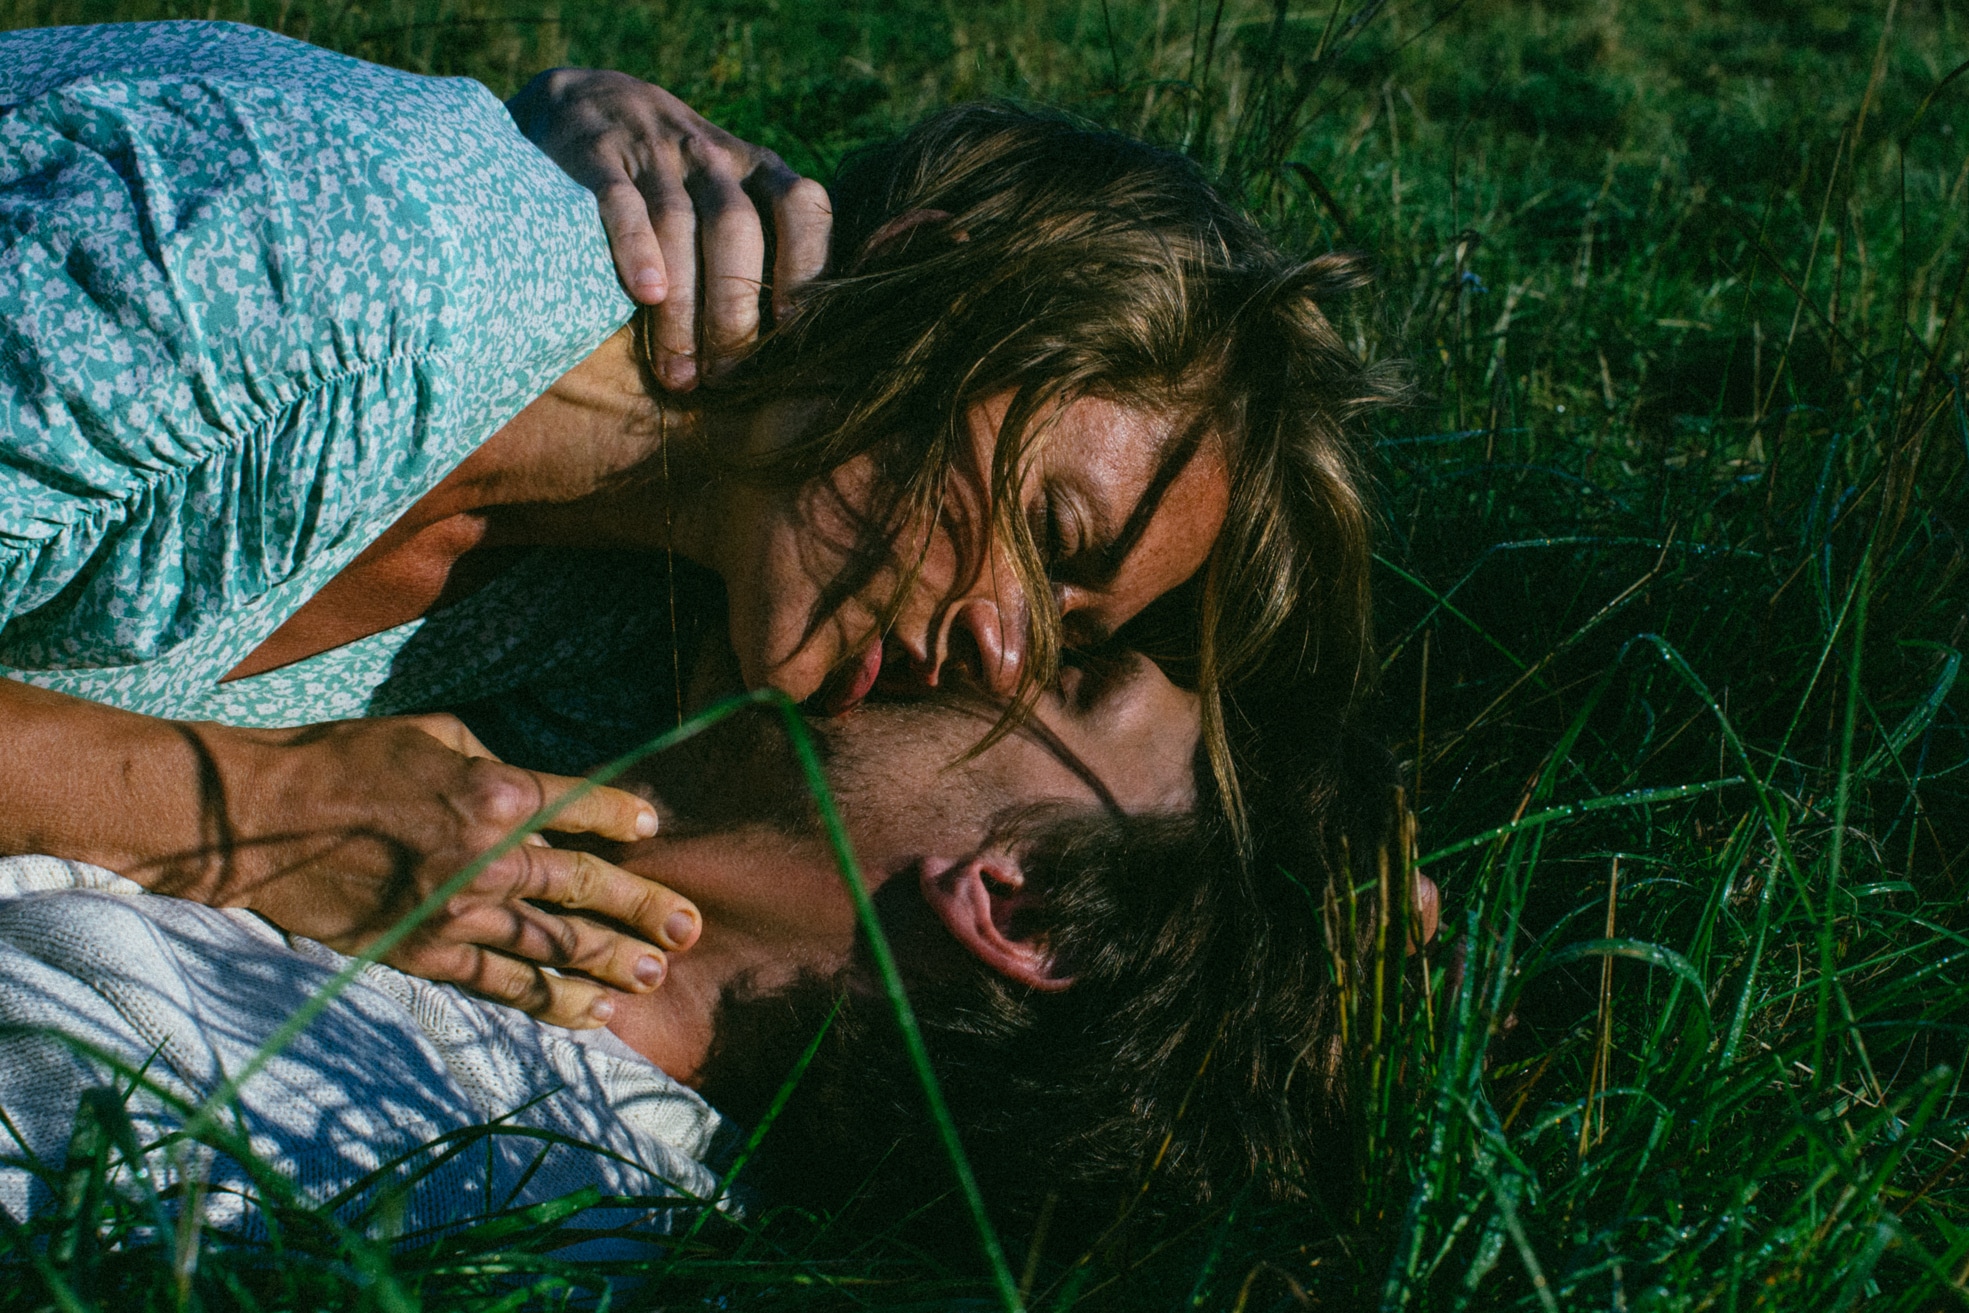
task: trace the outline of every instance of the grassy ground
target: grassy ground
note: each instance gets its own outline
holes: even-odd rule
[[[1356,1062],[1363,1177],[1349,1210],[1263,1213],[1226,1201],[1179,1229],[1082,1257],[1005,1237],[1034,1308],[1937,1309],[1969,1303],[1969,920],[1958,910],[1969,869],[1969,683],[1956,680],[1969,616],[1969,405],[1963,394],[1969,79],[1969,12],[1938,0],[1816,4],[1779,0],[1313,3],[1042,0],[561,4],[561,0],[214,0],[0,0],[0,25],[171,16],[246,18],[390,64],[479,77],[503,93],[553,63],[607,64],[652,77],[823,177],[845,149],[951,99],[1000,94],[1052,102],[1192,149],[1293,244],[1369,248],[1385,268],[1382,297],[1351,312],[1363,350],[1410,359],[1427,398],[1380,435],[1386,513],[1380,587],[1387,728],[1410,759],[1426,866],[1447,894],[1447,930],[1408,1018]],[[70,1285],[92,1280],[104,1306],[551,1308],[573,1287],[532,1257],[556,1232],[547,1218],[388,1259],[326,1238],[307,1260],[214,1256],[181,1282],[153,1255],[114,1259],[67,1233]],[[778,1216],[749,1232],[709,1227],[620,1305],[890,1306],[995,1300],[989,1282],[817,1220]],[[38,1278],[4,1297],[49,1303]]]

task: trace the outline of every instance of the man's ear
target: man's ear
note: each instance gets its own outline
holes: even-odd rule
[[[1018,912],[1032,903],[1019,859],[1011,853],[993,848],[957,862],[925,861],[920,875],[923,897],[956,940],[975,957],[1009,980],[1043,991],[1065,990],[1074,978],[1059,971],[1047,946],[1038,938],[1016,936],[1012,927]]]

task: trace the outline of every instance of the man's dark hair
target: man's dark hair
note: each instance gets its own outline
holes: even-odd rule
[[[1377,856],[1393,839],[1396,793],[1388,754],[1370,739],[1329,726],[1320,764],[1279,776],[1259,799],[1255,853],[1235,842],[1215,808],[1180,816],[1053,819],[1027,832],[1021,851],[1025,878],[1039,898],[1015,933],[1038,932],[1074,981],[1061,992],[1034,991],[1002,978],[954,943],[909,879],[888,882],[877,897],[940,1083],[990,1207],[1005,1226],[1029,1225],[1051,1195],[1053,1244],[1087,1243],[1127,1209],[1192,1206],[1252,1187],[1260,1198],[1329,1197],[1353,1177],[1350,1141],[1339,1129],[1337,1002],[1323,905],[1329,882],[1372,880]],[[837,1000],[840,1011],[748,1173],[766,1200],[834,1210],[849,1201],[896,1219],[912,1218],[923,1235],[965,1236],[952,1176],[887,1001],[861,953],[844,976],[765,995],[726,998],[703,1089],[715,1105],[753,1121]]]

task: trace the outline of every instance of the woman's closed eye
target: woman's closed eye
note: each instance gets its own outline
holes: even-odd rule
[[[1112,628],[1095,619],[1086,606],[1088,594],[1099,591],[1112,577],[1114,570],[1110,545],[1096,541],[1085,509],[1069,491],[1052,485],[1027,511],[1028,528],[1041,557],[1057,609],[1062,618],[1062,637],[1068,649],[1091,649],[1108,642]]]
[[[1062,556],[1062,531],[1055,498],[1049,492],[1031,503],[1026,510],[1027,529],[1050,578],[1055,564]]]
[[[1050,580],[1056,589],[1085,590],[1100,587],[1112,571],[1105,546],[1094,539],[1085,510],[1069,493],[1056,488],[1049,490],[1038,507],[1034,537]]]

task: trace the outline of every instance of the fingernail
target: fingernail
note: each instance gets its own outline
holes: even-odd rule
[[[646,268],[637,272],[633,281],[633,291],[638,298],[647,301],[656,301],[662,299],[666,291],[665,279],[659,271],[653,268]]]
[[[654,836],[659,830],[659,818],[655,812],[647,810],[640,813],[636,820],[634,829],[637,836],[644,838]]]
[[[616,1005],[613,999],[605,995],[596,999],[590,1006],[589,1012],[590,1018],[599,1023],[605,1023],[611,1019],[615,1012]]]
[[[647,988],[653,988],[661,982],[665,973],[665,962],[660,956],[646,955],[636,963],[633,973],[638,982]]]
[[[671,948],[682,948],[691,942],[697,932],[697,922],[695,917],[684,911],[672,912],[664,924],[664,933]]]

